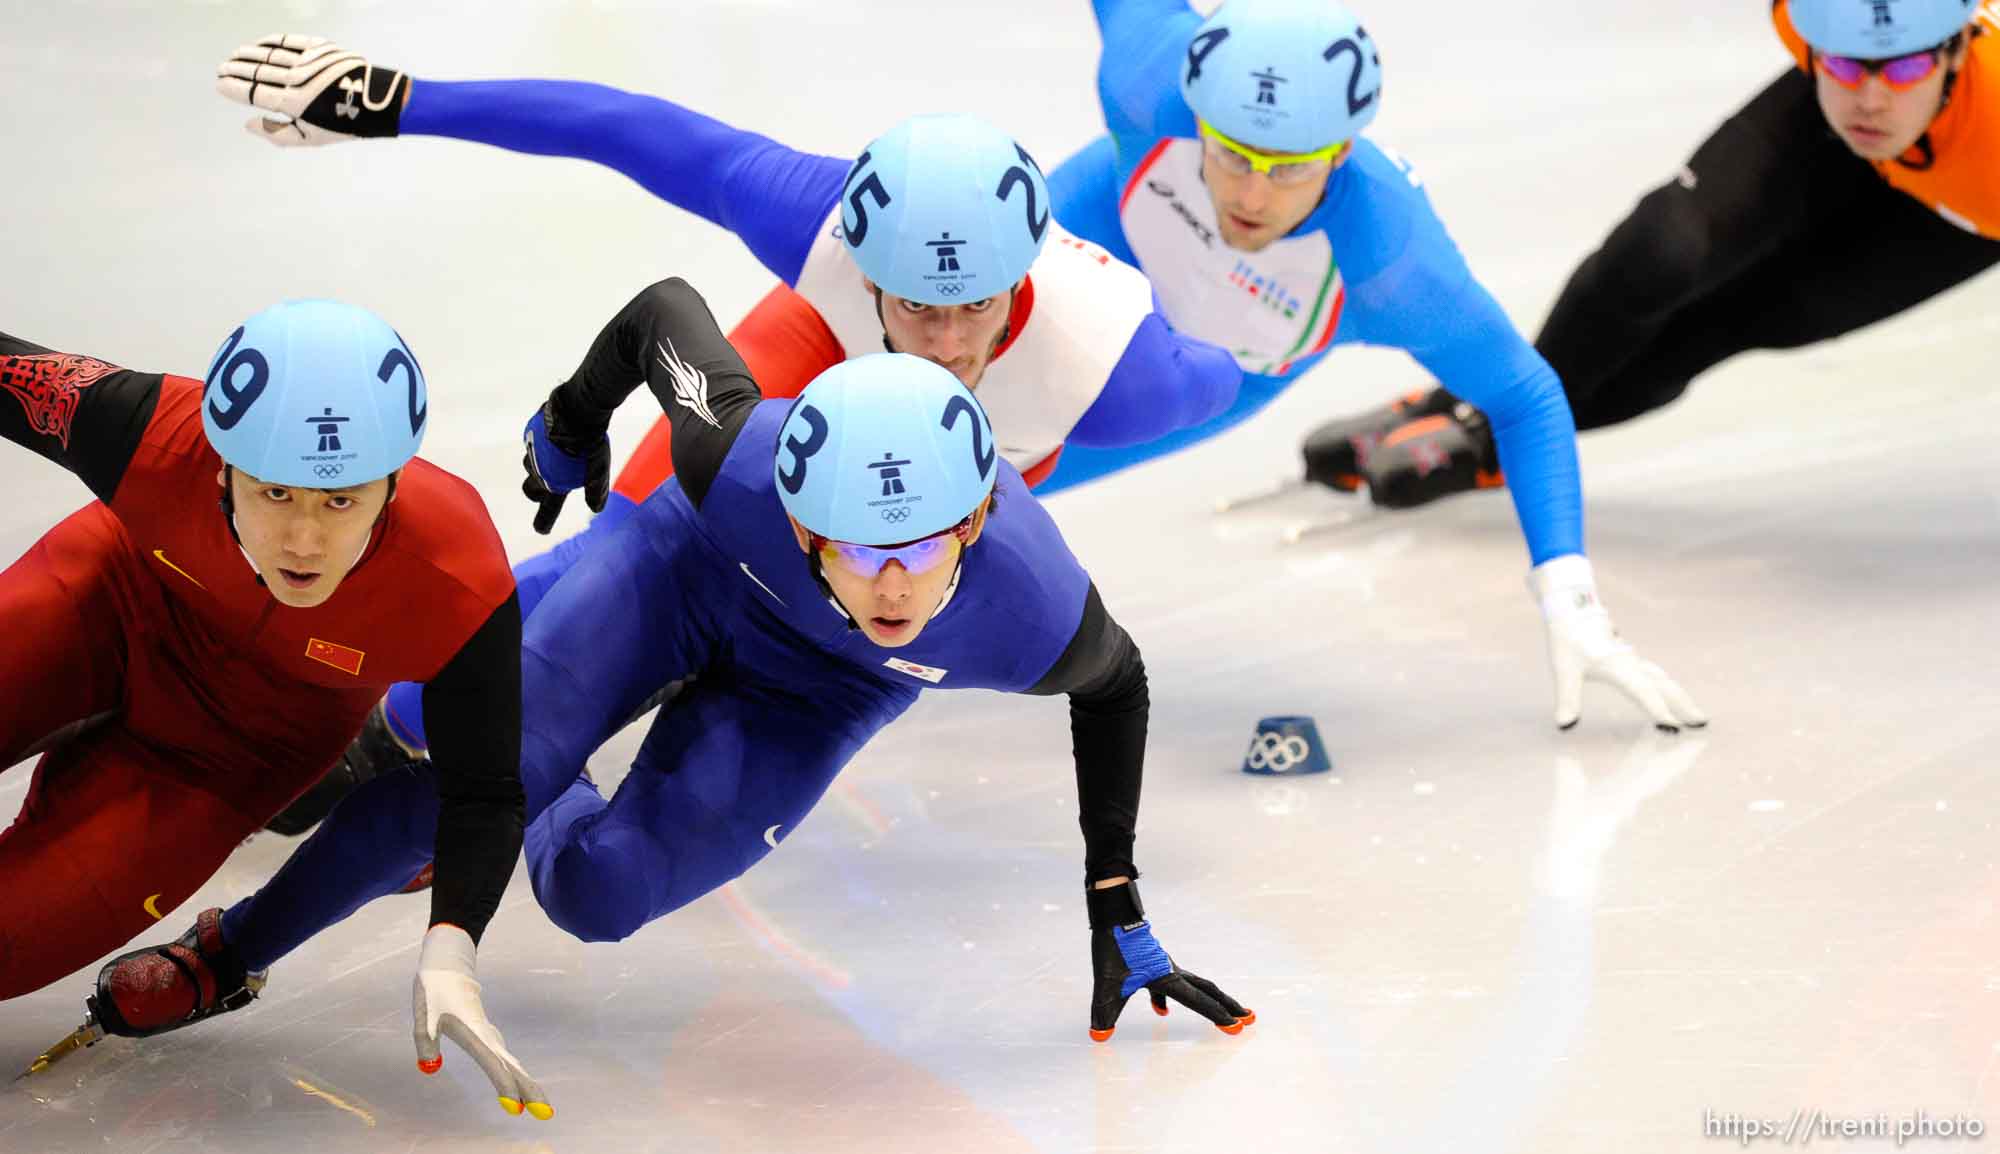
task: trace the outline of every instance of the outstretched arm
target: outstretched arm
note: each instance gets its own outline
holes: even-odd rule
[[[1181,97],[1179,85],[1191,41],[1203,18],[1184,0],[1092,0],[1103,43],[1098,74],[1098,88],[1107,126],[1117,140],[1150,141],[1164,136],[1193,135],[1193,117]]]
[[[403,132],[479,141],[514,151],[589,160],[621,172],[657,196],[736,234],[766,267],[789,284],[794,284],[810,247],[837,200],[849,161],[796,151],[760,135],[738,129],[663,99],[590,83],[559,80],[415,81],[403,119]]]
[[[521,686],[521,612],[517,597],[511,596],[482,625],[424,690],[424,712],[431,759],[437,770],[440,807],[436,837],[436,874],[432,892],[431,923],[457,925],[477,942],[492,917],[509,882],[522,843],[525,800],[520,778]]]
[[[1088,589],[1082,618],[1071,640],[1053,666],[1026,692],[1037,695],[1068,694],[1082,829],[1086,848],[1086,885],[1137,877],[1132,859],[1150,705],[1145,667],[1135,643],[1108,613],[1093,583]]]
[[[0,332],[0,387],[14,402],[0,398],[0,436],[28,448],[76,474],[101,501],[110,502],[154,414],[162,385],[161,375],[132,372],[86,356],[59,353]]]
[[[1234,402],[1242,381],[1241,367],[1226,350],[1176,333],[1159,313],[1150,314],[1142,321],[1099,395],[1073,428],[1067,441],[1085,447],[1119,447],[1142,444],[1220,416]]]
[[[219,70],[218,89],[227,98],[289,118],[255,117],[247,125],[254,134],[285,146],[324,144],[362,137],[422,134],[476,141],[520,152],[589,160],[620,171],[662,199],[736,233],[765,265],[789,283],[795,280],[818,230],[835,204],[849,161],[795,151],[758,134],[742,131],[665,100],[590,83],[557,80],[419,81],[317,37],[291,34],[243,45]]]
[[[1176,965],[1155,937],[1138,894],[1132,856],[1149,711],[1146,671],[1136,645],[1105,609],[1094,584],[1088,588],[1082,619],[1069,645],[1044,677],[1027,693],[1069,693],[1082,826],[1086,844],[1086,904],[1092,935],[1093,988],[1090,1033],[1095,1041],[1109,1040],[1127,999],[1144,988],[1156,1013],[1167,1014],[1169,998],[1199,1013],[1227,1033],[1236,1034],[1256,1016],[1213,983]]]

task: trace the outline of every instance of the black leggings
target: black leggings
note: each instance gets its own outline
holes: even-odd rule
[[[1895,190],[1830,131],[1818,107],[1811,76],[1790,69],[1723,124],[1698,150],[1681,176],[1648,194],[1572,275],[1536,343],[1561,377],[1580,430],[1612,425],[1669,403],[1683,393],[1693,377],[1741,351],[1806,346],[1894,315],[1972,277],[2000,259],[2000,243],[1960,229],[1905,193]]]

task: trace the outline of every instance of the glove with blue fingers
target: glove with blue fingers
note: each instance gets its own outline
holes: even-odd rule
[[[536,533],[549,534],[570,492],[582,487],[591,512],[601,512],[606,504],[611,482],[611,447],[605,428],[564,416],[563,391],[559,386],[524,428],[524,495],[539,506],[534,522]]]
[[[1128,999],[1142,988],[1147,991],[1155,1014],[1166,1016],[1169,998],[1204,1016],[1225,1033],[1233,1035],[1255,1021],[1255,1014],[1208,980],[1176,966],[1155,938],[1143,911],[1135,883],[1127,882],[1107,888],[1086,890],[1090,917],[1094,976],[1090,1036],[1096,1042],[1108,1041]]]

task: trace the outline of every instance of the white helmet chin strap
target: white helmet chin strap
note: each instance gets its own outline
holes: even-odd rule
[[[963,571],[964,555],[962,549],[960,555],[955,565],[954,572],[948,585],[938,604],[926,620],[926,624],[935,619],[953,599],[958,588]]]

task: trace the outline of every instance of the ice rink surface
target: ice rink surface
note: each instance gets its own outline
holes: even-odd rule
[[[1994,854],[2000,729],[2000,484],[1994,480],[1996,289],[1991,276],[1876,330],[1799,354],[1740,357],[1663,413],[1583,442],[1591,553],[1620,628],[1714,713],[1707,736],[1654,736],[1625,701],[1592,689],[1580,727],[1556,732],[1542,631],[1509,503],[1489,493],[1283,547],[1285,523],[1344,507],[1329,493],[1216,519],[1211,500],[1292,474],[1305,428],[1423,383],[1400,354],[1342,350],[1259,419],[1223,439],[1053,500],[1051,508],[1148,660],[1155,710],[1137,859],[1162,943],[1259,1011],[1241,1037],[1135,1003],[1109,1045],[1085,1037],[1090,974],[1066,714],[1060,700],[934,693],[862,754],[811,818],[744,880],[616,945],[579,945],[548,924],[519,875],[480,952],[488,1008],[558,1109],[547,1125],[506,1116],[460,1051],[430,1080],[413,1069],[408,991],[426,899],[386,899],[282,962],[251,1010],[141,1045],[114,1039],[0,1095],[0,1151],[230,1151],[1337,1151],[1469,1154],[1721,1150],[1703,1115],[1967,1115],[2000,1126],[2000,939]],[[540,548],[517,490],[519,424],[630,293],[667,273],[688,277],[728,322],[771,282],[734,239],[593,167],[424,138],[285,154],[246,137],[208,79],[235,44],[278,29],[318,32],[420,77],[571,76],[656,92],[799,146],[847,156],[904,113],[963,109],[994,119],[1050,167],[1098,133],[1095,26],[1081,1],[751,0],[735,3],[6,3],[3,330],[136,368],[197,374],[237,320],[281,296],[341,296],[390,317],[430,370],[434,419],[425,455],[479,482],[517,559]],[[1625,4],[1379,0],[1359,7],[1386,60],[1386,108],[1372,135],[1410,157],[1476,271],[1531,333],[1576,259],[1785,61],[1758,0]],[[50,464],[0,451],[0,552],[12,559],[87,494]],[[1333,774],[1273,782],[1236,769],[1257,716],[1313,713],[1337,763]],[[17,1067],[76,1023],[91,970],[0,1008],[0,1066]],[[178,935],[198,909],[249,893],[291,844],[262,835],[151,937]],[[640,392],[613,431],[628,448],[656,411]],[[592,763],[608,783],[638,745],[632,729]],[[18,809],[30,772],[0,775],[0,815]]]

